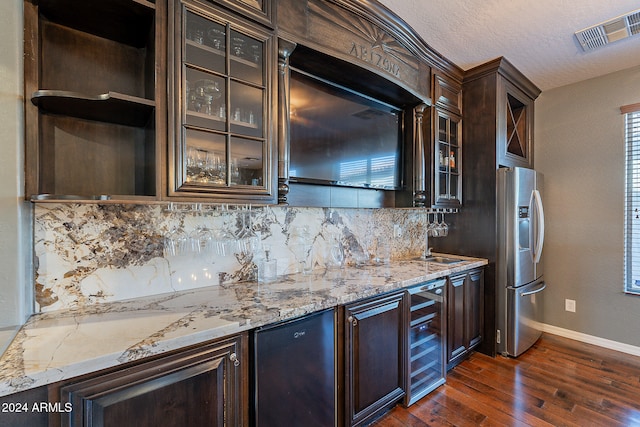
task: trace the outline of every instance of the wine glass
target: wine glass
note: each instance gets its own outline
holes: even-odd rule
[[[198,150],[194,147],[190,146],[187,149],[186,166],[187,178],[187,182],[195,181],[195,180],[199,173],[196,162],[197,154]]]
[[[223,225],[221,228],[214,230],[213,234],[217,255],[224,257],[233,254],[237,248],[236,239],[229,226],[228,219],[231,215],[229,213],[227,208],[223,206],[222,209],[222,215],[224,216]]]
[[[244,38],[237,36],[232,38],[232,45],[233,51],[235,56],[241,57],[244,55],[244,51],[246,42]]]
[[[207,164],[207,159],[208,151],[200,149],[196,149],[195,156],[195,162],[196,180],[199,182],[206,182],[207,180],[206,172]]]
[[[212,43],[214,48],[218,50],[224,50],[224,44],[225,32],[221,29],[214,27],[209,28],[207,34]]]
[[[258,237],[253,230],[252,223],[252,214],[250,206],[248,209],[244,209],[242,213],[242,227],[237,235],[238,248],[241,253],[247,260],[251,260],[256,250],[258,249],[260,242]]]
[[[251,45],[252,54],[252,58],[254,63],[259,63],[261,58],[262,48],[261,50],[261,45],[255,43]]]
[[[336,268],[341,268],[344,262],[345,256],[343,248],[338,236],[334,235],[330,240],[328,251],[328,258],[327,263],[329,267]]]
[[[308,259],[311,255],[312,245],[313,243],[310,237],[308,229],[305,225],[301,227],[294,227],[291,234],[289,247],[295,259],[295,263],[296,267],[295,272],[297,273],[305,271],[305,267],[308,263]]]
[[[209,254],[213,247],[213,235],[209,229],[204,226],[200,225],[191,232],[189,236],[190,252],[195,255],[204,255]]]
[[[439,233],[439,227],[437,221],[437,213],[434,213],[434,217],[433,221],[428,224],[427,231],[427,235],[430,237],[438,237]]]
[[[171,232],[166,235],[164,239],[163,253],[165,257],[168,257],[184,255],[187,250],[188,242],[188,237],[184,231],[174,228]]]
[[[440,231],[438,235],[444,237],[448,235],[449,228],[447,223],[445,221],[445,214],[443,211],[441,218],[442,218],[440,223],[439,226]]]

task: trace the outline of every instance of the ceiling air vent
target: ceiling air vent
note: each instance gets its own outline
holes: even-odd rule
[[[594,26],[582,30],[575,33],[576,37],[585,51],[592,50],[621,39],[640,34],[640,9],[629,13]]]

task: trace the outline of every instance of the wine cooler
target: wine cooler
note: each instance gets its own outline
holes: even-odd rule
[[[405,405],[409,406],[432,391],[445,382],[445,301],[446,279],[439,279],[415,286],[409,289],[411,306],[410,313],[409,345],[408,382],[406,389]]]

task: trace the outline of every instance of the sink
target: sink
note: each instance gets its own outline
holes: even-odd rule
[[[463,260],[459,259],[451,258],[440,256],[430,256],[422,259],[426,260],[425,261],[444,264],[451,264],[463,262]]]

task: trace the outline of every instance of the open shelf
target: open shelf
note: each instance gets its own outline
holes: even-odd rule
[[[25,194],[30,200],[40,202],[54,201],[111,202],[115,200],[154,200],[160,196],[159,174],[160,143],[163,139],[164,117],[158,110],[164,109],[164,95],[166,91],[166,54],[160,48],[166,4],[164,0],[40,0],[24,2],[25,26],[25,91],[28,100],[25,106],[26,145]]]
[[[107,1],[65,0],[40,0],[39,5],[39,13],[50,21],[94,35],[136,47],[143,47],[147,45],[149,32],[153,25],[155,12],[155,3],[143,0],[111,0]]]
[[[69,116],[83,119],[130,126],[142,127],[146,125],[153,114],[155,106],[155,101],[133,96],[112,92],[92,96],[70,91],[54,90],[39,90],[33,94],[32,103],[40,108],[44,112]]]

